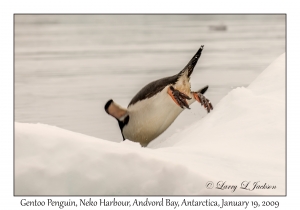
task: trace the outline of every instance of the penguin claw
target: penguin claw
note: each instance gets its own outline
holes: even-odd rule
[[[199,92],[194,92],[192,93],[194,97],[200,104],[204,106],[204,107],[207,111],[209,114],[212,109],[213,111],[213,107],[209,99],[207,99],[204,95]]]
[[[187,95],[183,93],[178,90],[177,90],[172,86],[170,86],[168,92],[168,93],[177,105],[181,107],[183,109],[185,106],[188,109],[190,109],[188,104],[186,100],[186,99],[190,100],[191,98]]]

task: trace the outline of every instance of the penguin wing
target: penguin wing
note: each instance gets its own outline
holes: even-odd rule
[[[105,111],[110,115],[117,119],[119,121],[125,120],[124,119],[128,114],[127,109],[123,108],[117,104],[112,100],[110,100],[106,103],[105,107]]]
[[[199,93],[204,94],[207,90],[209,87],[207,84],[206,86],[201,89],[198,91],[196,92],[201,92]]]

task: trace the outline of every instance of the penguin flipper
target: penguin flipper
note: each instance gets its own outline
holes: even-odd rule
[[[106,104],[104,108],[107,113],[115,118],[119,121],[123,121],[128,114],[127,109],[123,108],[117,104],[111,99],[112,100],[109,100]]]
[[[207,84],[206,86],[201,89],[198,91],[196,92],[201,92],[199,93],[204,94],[207,90],[209,87]]]
[[[168,89],[167,93],[168,93],[176,104],[182,108],[186,107],[186,108],[190,109],[188,104],[186,100],[186,99],[190,100],[191,98],[185,94],[181,92],[178,90],[177,90],[172,86],[171,85]]]

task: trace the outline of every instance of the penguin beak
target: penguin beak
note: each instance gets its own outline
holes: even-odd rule
[[[189,62],[179,74],[180,75],[181,75],[187,71],[188,78],[190,77],[197,63],[199,58],[200,58],[204,45],[201,45],[201,46],[194,56],[193,57]]]

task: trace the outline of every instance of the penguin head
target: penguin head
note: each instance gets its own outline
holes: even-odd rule
[[[117,104],[111,99],[106,103],[104,108],[107,113],[115,118],[118,122],[123,138],[124,141],[125,139],[123,134],[123,130],[124,126],[128,124],[129,120],[129,116],[127,110],[124,108],[123,108]]]

